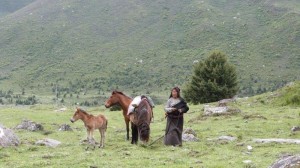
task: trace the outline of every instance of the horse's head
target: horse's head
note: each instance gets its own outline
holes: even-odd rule
[[[80,108],[76,107],[76,110],[73,116],[73,117],[69,120],[73,123],[79,119],[81,118],[80,110],[82,110]]]
[[[119,104],[120,99],[119,94],[121,93],[117,91],[113,91],[112,94],[109,99],[107,99],[105,103],[105,107],[108,108],[112,106],[117,104],[118,102]]]

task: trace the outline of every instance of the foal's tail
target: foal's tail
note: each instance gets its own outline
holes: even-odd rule
[[[108,122],[107,118],[106,120],[105,125],[105,132],[107,130]]]
[[[106,120],[106,124],[105,131],[106,131],[108,123],[108,120]]]
[[[108,122],[107,118],[103,115],[101,115],[102,124],[101,128],[105,130],[106,131],[107,130]]]

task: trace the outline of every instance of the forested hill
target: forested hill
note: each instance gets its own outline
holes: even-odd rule
[[[192,72],[193,61],[200,60],[208,56],[212,50],[219,50],[223,52],[229,57],[229,61],[237,67],[240,84],[240,94],[254,94],[274,89],[287,82],[295,80],[300,78],[300,1],[296,0],[283,1],[279,0],[174,0],[155,0],[151,1],[139,0],[85,0],[24,0],[20,1],[1,1],[0,14],[0,89],[20,90],[24,88],[34,90],[38,88],[50,92],[57,83],[62,87],[70,89],[86,89],[109,90],[116,88],[123,90],[148,91],[148,92],[164,90],[174,85],[182,86]],[[18,2],[22,3],[15,6]]]

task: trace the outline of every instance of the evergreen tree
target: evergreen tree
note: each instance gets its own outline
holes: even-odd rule
[[[185,85],[187,86],[183,89],[183,93],[186,100],[194,104],[212,102],[220,100],[225,98],[229,98],[233,97],[236,93],[238,89],[237,84],[237,76],[235,66],[231,64],[227,61],[227,57],[221,52],[213,52],[208,58],[203,61],[201,61],[194,66],[194,72],[190,81]]]

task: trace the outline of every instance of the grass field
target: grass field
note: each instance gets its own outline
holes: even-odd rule
[[[21,145],[17,147],[4,148],[0,148],[0,167],[118,167],[209,167],[218,168],[247,167],[267,167],[284,154],[295,154],[300,152],[299,145],[291,144],[258,144],[253,142],[253,138],[285,138],[300,139],[300,133],[291,133],[292,126],[299,125],[299,118],[300,108],[291,106],[279,106],[271,104],[271,98],[274,93],[267,93],[267,94],[249,98],[238,99],[236,103],[230,105],[241,109],[242,113],[229,116],[220,116],[206,117],[202,116],[203,110],[203,105],[190,105],[190,110],[185,116],[185,121],[184,128],[188,127],[194,129],[198,135],[200,142],[184,142],[182,147],[172,147],[164,146],[162,141],[158,141],[151,146],[131,145],[130,142],[125,140],[125,126],[121,112],[117,111],[111,112],[103,107],[84,108],[89,112],[95,115],[101,113],[107,116],[109,122],[106,139],[106,145],[104,149],[84,150],[88,146],[80,144],[80,140],[85,138],[86,132],[82,122],[78,121],[72,124],[69,120],[75,110],[75,107],[68,107],[68,110],[64,112],[55,112],[56,107],[48,105],[22,106],[0,106],[1,123],[7,127],[12,128],[21,123],[22,119],[28,119],[40,123],[44,126],[45,131],[37,132],[31,132],[23,130],[15,130],[21,141]],[[164,118],[163,105],[155,107],[155,121],[151,125],[151,142],[164,134],[166,121]],[[52,148],[44,146],[35,146],[35,141],[45,138],[50,138],[58,140],[63,143],[56,148]],[[222,142],[215,139],[223,135],[230,135],[238,138],[231,142]],[[70,132],[61,132],[57,130],[61,124],[69,124],[74,130]],[[254,147],[252,152],[247,152],[247,145]],[[244,160],[250,160],[253,162],[249,164],[243,163]],[[95,132],[95,140],[99,140],[99,134]]]

